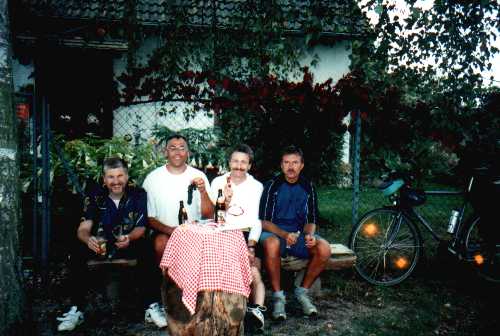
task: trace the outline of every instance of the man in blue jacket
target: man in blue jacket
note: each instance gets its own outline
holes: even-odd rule
[[[285,305],[286,301],[285,295],[281,288],[281,257],[289,255],[304,259],[310,259],[306,273],[301,286],[295,288],[294,294],[301,305],[305,316],[317,315],[317,311],[308,294],[309,288],[324,269],[331,254],[330,246],[328,242],[315,234],[318,217],[317,195],[313,184],[300,175],[304,165],[303,152],[295,146],[290,146],[283,151],[281,159],[281,174],[265,184],[260,203],[260,218],[262,222],[263,230],[260,241],[263,246],[265,266],[270,278],[273,294],[273,310],[272,315],[274,319],[286,319]]]

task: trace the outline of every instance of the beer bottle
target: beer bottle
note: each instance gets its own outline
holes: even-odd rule
[[[219,224],[224,224],[225,222],[225,214],[226,210],[225,201],[222,191],[222,189],[219,189],[216,203],[215,208],[215,212],[214,217],[215,215],[215,221]]]
[[[179,225],[181,225],[187,223],[188,221],[187,209],[184,206],[184,204],[182,200],[181,199],[180,203],[178,215],[178,219]]]
[[[102,222],[99,222],[98,227],[96,234],[96,238],[99,246],[99,251],[96,253],[101,256],[106,256],[107,252],[107,241]]]

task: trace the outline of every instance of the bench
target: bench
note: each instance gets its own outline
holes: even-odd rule
[[[87,266],[90,272],[97,271],[102,272],[102,276],[106,278],[106,295],[111,302],[116,303],[119,299],[120,285],[120,281],[123,281],[123,277],[120,276],[123,271],[131,267],[134,267],[138,264],[137,259],[92,259],[87,262]]]
[[[330,258],[327,262],[325,270],[339,270],[353,267],[356,261],[356,257],[353,251],[343,244],[330,244],[332,254]],[[292,256],[288,256],[281,259],[281,266],[285,271],[294,272],[296,273],[294,282],[295,286],[299,286],[302,282],[309,260],[305,259],[300,259]],[[317,295],[320,294],[321,288],[321,280],[319,277],[310,288],[313,295]]]

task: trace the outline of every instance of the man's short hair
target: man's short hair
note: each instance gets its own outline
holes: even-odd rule
[[[282,150],[281,155],[281,159],[284,157],[282,156],[294,154],[300,156],[302,162],[304,162],[304,155],[302,149],[294,145],[289,145]]]
[[[126,161],[118,157],[112,157],[104,159],[103,164],[103,173],[104,175],[106,171],[110,169],[123,168],[126,173],[128,174],[128,165]]]
[[[170,140],[175,139],[181,139],[185,141],[186,143],[186,145],[188,145],[188,141],[186,137],[180,134],[176,133],[167,137],[165,142],[165,146],[167,145]]]
[[[240,152],[248,155],[249,159],[249,163],[252,163],[254,159],[254,153],[253,151],[248,145],[244,144],[239,144],[232,149],[229,157],[231,158],[232,154],[236,152]]]

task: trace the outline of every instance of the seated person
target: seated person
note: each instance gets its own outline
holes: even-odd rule
[[[158,303],[160,297],[159,288],[160,273],[154,262],[154,254],[151,245],[147,243],[144,237],[145,225],[147,218],[146,204],[147,200],[146,192],[140,188],[128,186],[128,168],[126,162],[119,158],[107,158],[103,164],[103,174],[104,186],[89,195],[84,201],[83,216],[77,232],[78,241],[71,255],[69,280],[72,288],[72,308],[59,319],[58,331],[65,331],[73,330],[84,321],[83,309],[88,288],[88,272],[87,261],[98,258],[121,258],[138,260],[138,269],[137,273],[141,275],[137,280],[140,291],[144,295],[145,315],[146,321],[153,322],[161,328],[167,325],[165,313]],[[102,231],[107,242],[103,246],[96,236],[98,231]],[[121,227],[120,233],[115,229]]]
[[[253,159],[253,152],[249,146],[242,144],[235,147],[230,155],[229,162],[230,172],[216,178],[212,181],[210,197],[214,204],[217,200],[218,190],[222,190],[226,205],[226,221],[227,225],[234,225],[241,227],[247,241],[252,276],[251,291],[251,302],[247,308],[247,320],[258,330],[262,330],[264,326],[264,317],[262,312],[266,310],[264,306],[265,292],[265,288],[260,274],[261,260],[255,256],[255,249],[262,230],[261,222],[258,218],[259,203],[263,188],[261,183],[256,180],[248,173]]]
[[[188,221],[200,220],[202,217],[210,219],[213,215],[213,207],[206,188],[209,184],[205,174],[201,171],[187,164],[189,153],[188,139],[179,134],[173,134],[167,138],[164,153],[167,163],[155,169],[147,175],[143,183],[143,187],[147,192],[147,204],[149,225],[153,230],[153,242],[157,265],[160,264],[166,246],[171,234],[179,224],[178,220],[179,202],[182,201],[187,211]],[[191,185],[196,187],[189,198],[188,191]]]
[[[260,218],[262,222],[263,230],[260,239],[264,252],[264,264],[269,275],[273,292],[273,310],[272,315],[274,319],[286,320],[285,301],[285,295],[281,288],[281,258],[286,254],[300,258],[310,260],[301,286],[295,288],[295,295],[306,316],[317,315],[317,309],[310,300],[308,293],[309,288],[324,269],[331,254],[330,246],[328,242],[315,234],[318,215],[317,195],[313,184],[300,175],[304,166],[303,153],[298,147],[290,146],[283,151],[281,158],[281,167],[282,173],[265,184],[260,203]]]

